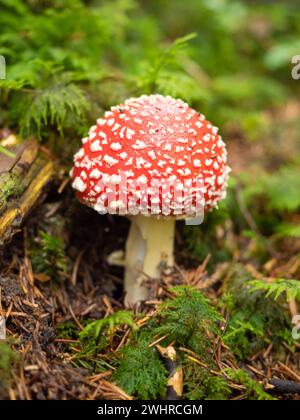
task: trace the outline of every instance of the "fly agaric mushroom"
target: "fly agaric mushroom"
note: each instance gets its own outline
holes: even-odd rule
[[[179,218],[192,218],[214,208],[226,194],[227,181],[230,170],[226,164],[227,154],[224,142],[217,133],[218,129],[205,119],[204,115],[198,113],[181,100],[161,95],[144,96],[128,99],[121,105],[112,107],[89,131],[89,136],[82,140],[82,147],[74,156],[74,167],[71,174],[78,199],[102,214],[107,213],[126,215],[130,217],[132,223],[126,246],[125,271],[126,303],[134,303],[146,299],[149,291],[143,285],[143,273],[152,279],[158,276],[162,263],[171,266],[173,262],[175,220]]]

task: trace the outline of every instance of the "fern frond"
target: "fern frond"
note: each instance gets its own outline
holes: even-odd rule
[[[122,325],[127,325],[133,329],[135,329],[136,325],[133,319],[133,314],[129,311],[123,310],[114,313],[105,318],[91,322],[81,331],[80,336],[80,340],[85,340],[92,337],[94,338],[98,338],[103,329],[107,329],[107,334],[111,334],[116,328]]]
[[[42,127],[50,124],[56,127],[61,134],[62,134],[64,128],[70,126],[72,122],[77,124],[83,121],[84,116],[89,107],[88,101],[80,87],[72,83],[56,83],[43,90],[34,92],[28,100],[28,108],[20,122],[21,132],[24,133],[36,132],[38,136],[40,136]],[[72,116],[72,120],[69,119],[70,115]]]
[[[159,317],[158,326],[154,329],[153,334],[162,336],[166,335],[168,342],[176,341],[180,345],[187,346],[196,352],[202,355],[209,355],[208,350],[210,346],[210,341],[207,334],[209,333],[220,334],[216,323],[222,319],[218,312],[210,305],[208,300],[204,297],[202,293],[190,287],[184,286],[176,286],[169,290],[175,295],[173,299],[169,299],[162,303],[159,308]]]
[[[273,297],[276,301],[283,294],[285,294],[287,300],[291,299],[295,299],[300,301],[300,281],[298,280],[276,279],[274,282],[268,283],[264,281],[258,280],[250,281],[249,284],[253,290],[258,290],[266,292],[266,297]]]
[[[169,65],[176,62],[179,55],[187,46],[188,42],[196,37],[196,33],[192,33],[177,39],[172,43],[170,47],[161,54],[157,56],[152,65],[148,63],[146,73],[138,82],[140,89],[145,92],[152,93],[159,88],[162,83],[160,79],[162,73],[166,68]]]
[[[148,335],[141,334],[138,338],[138,340],[125,346],[122,351],[122,358],[113,378],[121,388],[131,395],[137,396],[140,399],[144,400],[161,398],[165,397],[167,385],[167,371],[159,357],[156,349],[149,347],[150,342],[151,342]]]

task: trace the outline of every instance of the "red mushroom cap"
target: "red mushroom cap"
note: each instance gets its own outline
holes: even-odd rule
[[[218,129],[205,119],[204,115],[198,113],[181,100],[161,95],[144,96],[132,98],[106,112],[104,118],[97,120],[97,124],[90,129],[89,136],[82,140],[82,147],[74,157],[74,167],[71,174],[78,199],[101,213],[135,214],[139,213],[184,216],[197,216],[200,202],[202,211],[212,209],[226,194],[227,181],[230,170],[226,164],[227,154],[224,142],[217,133]],[[201,197],[199,202],[199,192]]]

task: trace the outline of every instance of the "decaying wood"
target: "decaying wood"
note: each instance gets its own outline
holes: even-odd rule
[[[46,186],[52,178],[54,174],[54,161],[48,153],[40,148],[38,142],[34,140],[18,143],[16,138],[15,144],[10,150],[14,152],[14,157],[9,157],[0,153],[0,245],[2,245],[14,235],[18,231],[24,220],[42,197]]]

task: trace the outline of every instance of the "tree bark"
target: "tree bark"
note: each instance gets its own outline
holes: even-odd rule
[[[43,196],[46,186],[54,175],[54,160],[44,149],[40,148],[38,142],[34,140],[18,143],[16,138],[15,144],[10,146],[10,151],[14,152],[14,157],[9,157],[0,153],[0,246],[12,238],[12,237],[20,228],[23,222]]]

